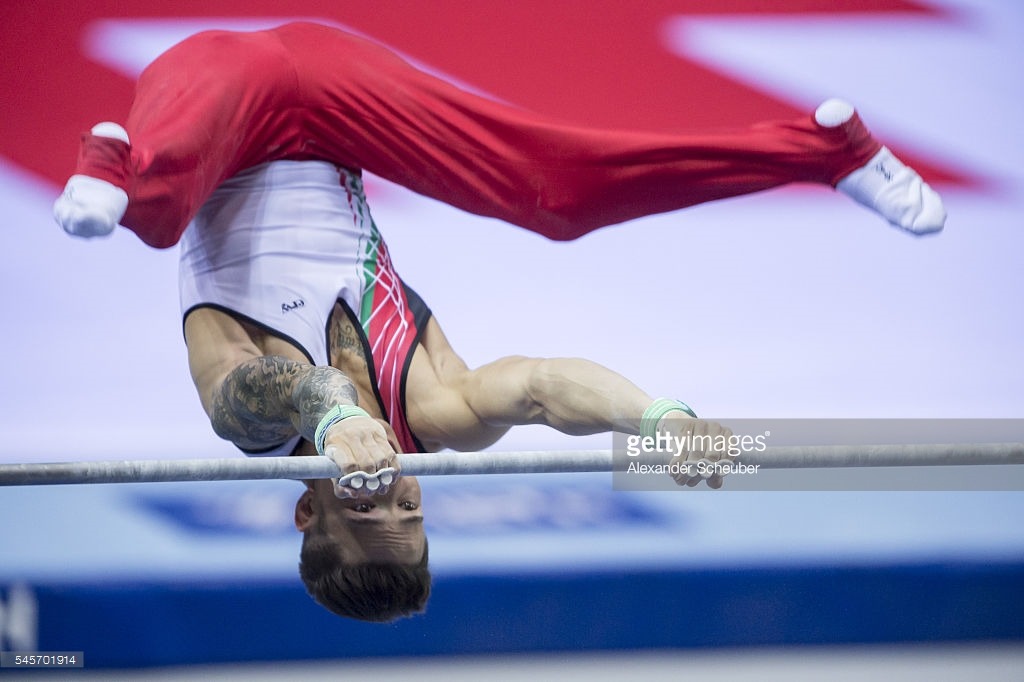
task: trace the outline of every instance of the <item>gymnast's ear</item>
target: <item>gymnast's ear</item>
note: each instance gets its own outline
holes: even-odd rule
[[[312,487],[307,487],[296,503],[294,520],[296,529],[300,532],[305,532],[311,529],[315,523],[315,512],[313,504],[314,494]]]

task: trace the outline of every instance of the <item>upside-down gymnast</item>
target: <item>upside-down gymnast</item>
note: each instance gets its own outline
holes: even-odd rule
[[[84,137],[78,169],[54,210],[67,232],[83,236],[107,235],[119,221],[154,247],[175,244],[191,221],[182,249],[182,299],[192,375],[216,431],[248,451],[295,452],[300,437],[346,472],[378,472],[394,466],[396,449],[479,448],[494,441],[513,423],[545,423],[571,433],[681,429],[684,404],[652,398],[619,375],[587,361],[508,358],[472,371],[456,356],[426,306],[396,275],[364,202],[357,170],[363,168],[465,209],[499,217],[557,239],[571,239],[605,224],[799,180],[835,182],[903,228],[919,233],[941,229],[944,213],[937,195],[872,139],[849,105],[830,101],[806,120],[760,126],[736,135],[694,138],[599,132],[556,126],[463,93],[418,72],[371,44],[323,27],[296,23],[268,33],[203,33],[170,50],[143,74],[126,128],[103,123]],[[302,576],[314,598],[335,612],[371,620],[387,620],[422,608],[429,586],[416,482],[401,478],[370,496],[313,481],[296,508],[296,525],[305,533]],[[686,428],[721,434],[729,431],[715,423],[688,419]],[[206,81],[214,53],[227,72]],[[315,58],[303,41],[321,39]],[[343,66],[327,72],[324,54]],[[676,481],[692,485],[700,479],[681,476]]]
[[[395,451],[422,452],[447,448],[474,450],[493,444],[514,424],[545,424],[572,435],[616,431],[634,434],[728,438],[732,432],[718,423],[698,419],[679,401],[652,398],[624,377],[585,359],[507,357],[471,370],[454,351],[427,306],[399,277],[369,212],[359,175],[323,161],[283,161],[269,162],[240,173],[217,188],[183,235],[179,281],[190,367],[199,395],[216,432],[254,455],[322,454],[331,457],[345,475],[364,471],[378,487],[353,490],[337,481],[310,481],[296,508],[296,527],[304,533],[300,573],[313,598],[336,613],[369,620],[388,620],[422,609],[430,587],[419,490],[416,480],[400,476]],[[722,460],[728,452],[696,446],[680,454],[682,461]],[[677,483],[694,486],[703,478],[696,466],[673,473]],[[721,474],[707,478],[710,487],[721,487]],[[394,478],[375,478],[389,470]]]
[[[240,171],[272,160],[326,160],[351,170],[366,170],[417,192],[479,215],[496,217],[557,240],[572,240],[599,227],[799,181],[833,185],[897,226],[916,234],[941,230],[946,215],[938,194],[870,135],[851,106],[831,99],[809,117],[765,123],[731,134],[673,135],[597,130],[563,125],[467,93],[417,70],[379,45],[335,29],[308,23],[292,23],[273,30],[248,33],[208,31],[189,38],[160,55],[141,75],[125,126],[101,124],[83,136],[76,172],[54,207],[57,220],[71,235],[94,236],[110,233],[119,222],[155,248],[175,245],[191,218],[219,184]]]

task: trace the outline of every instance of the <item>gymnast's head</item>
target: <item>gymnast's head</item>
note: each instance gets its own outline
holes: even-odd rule
[[[300,555],[300,576],[313,599],[335,614],[371,622],[388,622],[424,611],[430,591],[431,579],[428,567],[428,547],[423,525],[420,486],[414,477],[401,477],[384,493],[361,498],[341,499],[335,496],[331,479],[320,479],[306,482],[307,488],[296,505],[295,526],[304,535]]]

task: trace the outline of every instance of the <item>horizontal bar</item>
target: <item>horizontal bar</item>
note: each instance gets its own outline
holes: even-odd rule
[[[781,446],[769,448],[762,453],[751,452],[736,459],[746,464],[758,464],[767,469],[869,467],[930,466],[995,465],[1024,464],[1024,443],[1020,442],[998,443],[904,444],[808,446]]]
[[[0,464],[0,486],[99,483],[335,478],[342,475],[334,462],[324,457],[268,457],[209,459],[92,461],[56,463]],[[985,443],[979,444],[855,445],[831,446],[776,446],[761,452],[746,453],[736,460],[745,464],[756,464],[766,469],[1024,464],[1024,443]],[[580,451],[448,452],[425,454],[400,454],[398,458],[404,474],[416,476],[482,474],[596,472],[613,471],[613,452],[609,450],[584,450]]]

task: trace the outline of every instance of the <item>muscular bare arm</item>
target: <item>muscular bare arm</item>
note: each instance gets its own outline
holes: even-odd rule
[[[406,394],[410,426],[424,444],[433,449],[447,447],[463,450],[481,449],[494,443],[514,424],[543,424],[574,435],[613,431],[639,434],[643,415],[652,404],[652,397],[623,376],[594,362],[577,358],[544,359],[521,357],[507,357],[471,370],[452,349],[436,321],[430,319],[421,340],[422,345],[412,359]],[[729,430],[716,422],[690,418],[680,411],[673,411],[673,419],[662,418],[656,427],[674,437],[690,432],[703,436],[732,435]],[[722,458],[723,452],[708,452],[695,447],[679,454],[685,461]],[[700,482],[702,476],[681,469],[674,477],[677,483],[693,486]],[[707,480],[710,487],[716,488],[722,485],[721,475],[716,474]]]
[[[455,353],[435,320],[431,318],[421,340],[422,346],[413,359],[406,393],[411,426],[421,441],[435,448],[477,449],[491,444],[503,435],[510,426],[521,424],[544,424],[573,435],[612,431],[638,432],[641,415],[654,399],[626,378],[596,363],[580,359],[543,359],[520,357],[507,357],[470,371]]]
[[[468,373],[462,391],[469,406],[482,421],[493,424],[512,425],[526,423],[544,424],[573,435],[613,431],[638,432],[640,417],[653,399],[626,378],[594,362],[576,358],[541,359],[518,357],[507,357]]]
[[[590,361],[574,358],[539,359],[521,358],[506,358],[471,372],[466,393],[468,403],[482,419],[514,424],[524,422],[545,424],[574,435],[611,431],[639,434],[643,412],[652,404],[652,398],[621,375]],[[676,438],[690,432],[699,436],[731,436],[729,429],[715,422],[691,418],[680,412],[673,412],[670,419],[661,419],[660,430]],[[696,449],[678,453],[683,461],[718,460],[725,454]],[[695,468],[690,475],[681,471],[672,477],[681,485],[696,486],[702,479]],[[723,475],[716,474],[707,479],[709,487],[721,488]],[[507,390],[505,395],[495,394],[494,388]]]
[[[311,365],[301,352],[291,344],[247,325],[220,311],[205,308],[192,311],[184,323],[191,372],[202,403],[217,434],[244,449],[264,449],[281,444],[297,434],[312,441],[319,422],[330,409],[339,404],[357,405],[357,391],[347,376],[339,369]],[[393,464],[394,450],[388,441],[386,430],[373,418],[352,417],[337,423],[326,432],[325,450],[346,474],[358,470],[372,472]]]

